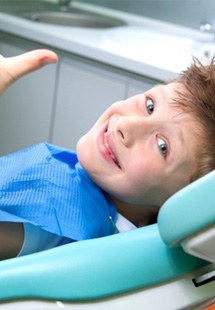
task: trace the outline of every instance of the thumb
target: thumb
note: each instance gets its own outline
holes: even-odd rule
[[[0,56],[0,95],[4,92],[10,84],[26,74],[38,69],[42,67],[48,63],[56,63],[58,60],[58,56],[53,52],[49,50],[45,49],[41,49],[39,50],[35,50],[22,54],[18,56],[7,58]]]

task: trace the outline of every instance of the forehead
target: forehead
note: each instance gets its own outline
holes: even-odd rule
[[[183,91],[183,89],[182,85],[176,82],[172,82],[172,83],[162,85],[162,84],[157,85],[146,92],[145,95],[150,94],[157,97],[157,101],[159,99],[161,102],[166,103],[164,102],[168,103],[178,98],[178,91]]]
[[[186,103],[186,90],[181,83],[173,82],[165,85],[158,85],[145,92],[143,96],[148,96],[152,98],[154,102],[157,106],[157,108],[161,108],[167,112],[169,116],[175,117],[174,122],[180,122],[181,120],[186,121],[191,120],[195,123],[195,127],[199,129],[200,128],[198,119],[196,117],[195,113],[192,113],[192,109],[189,106],[189,102]],[[181,94],[185,95],[184,96],[183,101],[181,98]]]

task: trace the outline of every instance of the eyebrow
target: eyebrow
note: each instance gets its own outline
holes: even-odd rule
[[[188,149],[186,144],[185,146],[185,139],[183,127],[178,125],[175,128],[173,136],[172,134],[170,135],[171,139],[170,150],[172,150],[170,156],[171,160],[172,158],[174,163],[175,161],[175,159],[178,158],[178,153],[182,153],[181,152],[185,155],[183,156],[187,156],[187,151]],[[175,117],[179,116],[179,114],[178,113]],[[187,140],[187,143],[189,143],[189,140]],[[173,155],[174,154],[176,155]]]
[[[182,130],[181,126],[177,126],[177,127],[175,131],[175,138],[173,139],[177,139],[178,143],[179,142],[182,147],[185,141],[183,129]],[[155,90],[158,90],[160,95],[162,96],[161,101],[167,104],[167,95],[162,86],[166,86],[161,84],[155,87],[158,88]],[[180,112],[175,115],[174,115],[172,119],[176,118],[185,112],[181,111],[178,111]],[[157,101],[158,105],[159,103],[159,102],[156,97],[153,96],[153,100],[155,100],[155,105]],[[171,150],[172,146],[171,148],[172,143],[171,142],[170,149]],[[170,153],[170,157],[172,157],[171,155]],[[173,136],[171,135],[170,135],[171,137]]]
[[[183,131],[180,127],[178,128],[176,133],[179,139],[183,144],[185,140],[184,137]]]

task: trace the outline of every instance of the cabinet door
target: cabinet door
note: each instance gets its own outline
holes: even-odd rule
[[[0,155],[6,154],[39,142],[49,140],[52,111],[54,99],[54,94],[56,70],[56,65],[50,65],[28,75],[17,81],[4,95],[0,97]],[[28,45],[23,48],[15,45],[14,42],[9,43],[0,41],[0,53],[7,57],[20,54],[28,50]]]
[[[125,97],[125,81],[121,80],[115,74],[109,73],[102,69],[95,68],[88,65],[77,63],[66,58],[63,58],[60,64],[59,81],[57,93],[57,98],[54,121],[52,142],[55,144],[74,149],[79,138],[88,131],[97,119],[110,104]]]

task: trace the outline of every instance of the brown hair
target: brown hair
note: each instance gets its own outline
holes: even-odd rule
[[[194,58],[191,66],[181,73],[178,78],[174,82],[181,83],[183,91],[178,91],[178,97],[176,100],[177,105],[183,108],[184,110],[192,113],[199,123],[201,131],[197,130],[196,133],[199,142],[198,149],[198,154],[196,154],[197,161],[198,163],[196,172],[191,181],[192,181],[202,176],[215,169],[215,57],[213,57],[211,61],[205,65],[196,58]]]

